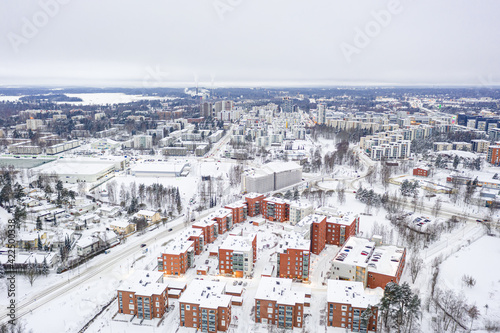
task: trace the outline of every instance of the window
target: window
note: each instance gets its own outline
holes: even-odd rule
[[[130,310],[133,310],[134,308],[134,304],[130,304],[129,307]]]
[[[156,304],[156,307],[159,307],[159,302],[154,303]]]
[[[341,308],[342,311],[346,311],[347,310],[347,306],[343,305]]]
[[[342,316],[346,316],[346,312],[342,312]]]
[[[193,320],[193,322],[196,322],[197,320],[198,319],[194,317]]]
[[[186,305],[186,310],[190,310],[190,305]]]
[[[301,317],[297,317],[297,321],[300,322],[301,322]]]
[[[221,320],[221,325],[224,326],[225,326],[225,320]]]

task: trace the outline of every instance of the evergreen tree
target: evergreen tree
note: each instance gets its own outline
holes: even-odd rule
[[[296,201],[300,199],[300,195],[298,189],[296,188],[294,189],[293,200],[295,200]]]
[[[284,198],[288,200],[292,199],[292,194],[290,190],[287,190],[287,191],[284,196]]]
[[[459,157],[457,156],[459,155],[455,155],[454,158],[453,164],[453,168],[456,169],[460,161]]]
[[[480,169],[481,171],[481,159],[480,157],[476,157],[478,158],[474,159],[473,164],[474,168],[479,171]]]
[[[179,189],[177,186],[176,191],[176,197],[175,195],[177,208],[179,214],[181,213],[182,209],[182,205],[180,195]]]
[[[26,211],[24,207],[16,206],[15,209],[13,218],[14,224],[19,230],[21,226],[21,222],[25,219],[27,215]]]
[[[38,216],[36,220],[36,229],[41,230],[42,230],[43,226],[40,216]]]
[[[41,251],[42,251],[43,247],[42,242],[40,236],[41,235],[38,235],[37,244],[38,250]]]
[[[42,264],[42,266],[41,273],[46,276],[49,274],[49,268],[45,257]]]

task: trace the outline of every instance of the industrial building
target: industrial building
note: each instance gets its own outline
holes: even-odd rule
[[[247,192],[252,192],[263,193],[281,189],[299,183],[302,179],[302,167],[295,162],[273,162],[264,165],[261,169],[246,171],[242,176],[242,191]]]
[[[138,177],[173,177],[188,176],[190,169],[190,163],[152,163],[144,162],[146,163],[137,164],[131,167],[131,175]]]

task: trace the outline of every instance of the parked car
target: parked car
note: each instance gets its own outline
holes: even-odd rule
[[[142,243],[140,247],[142,248],[147,246],[144,242],[143,245]]]

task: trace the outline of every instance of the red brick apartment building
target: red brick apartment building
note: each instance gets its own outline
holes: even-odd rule
[[[390,245],[382,245],[375,248],[374,254],[370,259],[368,266],[368,270],[367,287],[373,289],[379,287],[384,289],[388,282],[394,282],[399,284],[405,266],[406,254],[406,249]],[[375,262],[376,259],[375,255],[381,255],[377,262]],[[374,263],[378,266],[373,266]]]
[[[185,237],[189,241],[195,242],[194,243],[194,250],[196,255],[199,255],[204,251],[205,247],[205,243],[204,239],[203,230],[198,228],[190,228],[182,234],[181,239]]]
[[[359,219],[358,215],[353,216],[351,215],[347,215],[339,217],[328,217],[326,221],[326,243],[332,245],[343,246],[346,241],[352,236],[356,236],[359,231]]]
[[[262,202],[265,198],[265,195],[256,193],[250,193],[245,195],[245,199],[247,206],[248,217],[254,217],[259,215],[262,214]]]
[[[301,235],[296,233],[289,233],[279,242],[277,253],[277,277],[294,279],[298,279],[304,281],[309,281],[310,254],[310,240],[303,239]]]
[[[194,228],[202,229],[204,238],[206,244],[210,244],[214,242],[217,238],[219,233],[219,226],[217,222],[208,218],[203,219],[203,220],[196,222],[191,226]]]
[[[429,169],[424,167],[418,167],[413,169],[413,174],[414,176],[427,177],[429,176]]]
[[[372,305],[379,304],[382,294],[378,295],[366,294],[362,282],[355,282],[335,280],[328,280],[327,301],[328,318],[327,323],[328,326],[344,328],[352,332],[377,332],[378,307]],[[366,321],[361,320],[362,313],[367,309],[370,304],[373,315]]]
[[[225,283],[205,280],[193,280],[179,299],[180,327],[190,327],[198,329],[204,332],[209,332],[226,331],[229,327],[231,320],[231,306],[232,296],[225,294]]]
[[[251,276],[253,273],[253,267],[257,257],[257,238],[256,234],[245,236],[241,236],[229,235],[219,248],[219,270],[220,274],[225,274],[232,275],[236,277]]]
[[[221,235],[227,232],[226,231],[230,230],[233,225],[233,221],[232,212],[230,209],[222,208],[211,214],[209,218],[210,219],[217,222],[217,228],[218,228],[217,232],[220,236]]]
[[[136,316],[139,319],[150,319],[163,317],[168,306],[168,285],[163,283],[163,274],[160,272],[144,271],[136,271],[133,275],[124,282],[117,290],[118,302],[118,312],[124,314]]]
[[[164,275],[180,275],[185,274],[188,268],[192,266],[194,261],[195,248],[194,247],[194,242],[181,239],[178,239],[173,242],[168,244],[166,248],[158,259],[158,271],[164,272]]]
[[[266,219],[273,221],[283,222],[289,220],[289,212],[290,206],[288,202],[282,199],[273,197],[271,198],[267,198],[262,201],[262,216]]]
[[[225,208],[231,210],[233,223],[234,224],[245,222],[247,218],[247,212],[248,208],[247,207],[247,203],[243,201],[239,201],[225,206]]]
[[[267,277],[262,277],[257,291],[255,295],[255,322],[258,323],[275,325],[280,328],[286,328],[290,329],[294,327],[300,328],[303,327],[304,318],[305,294],[304,292],[292,290],[292,280]]]
[[[326,240],[326,226],[327,216],[314,214],[308,216],[303,219],[307,224],[310,220],[311,226],[310,238],[311,240],[311,252],[317,255],[319,255],[325,246]]]

